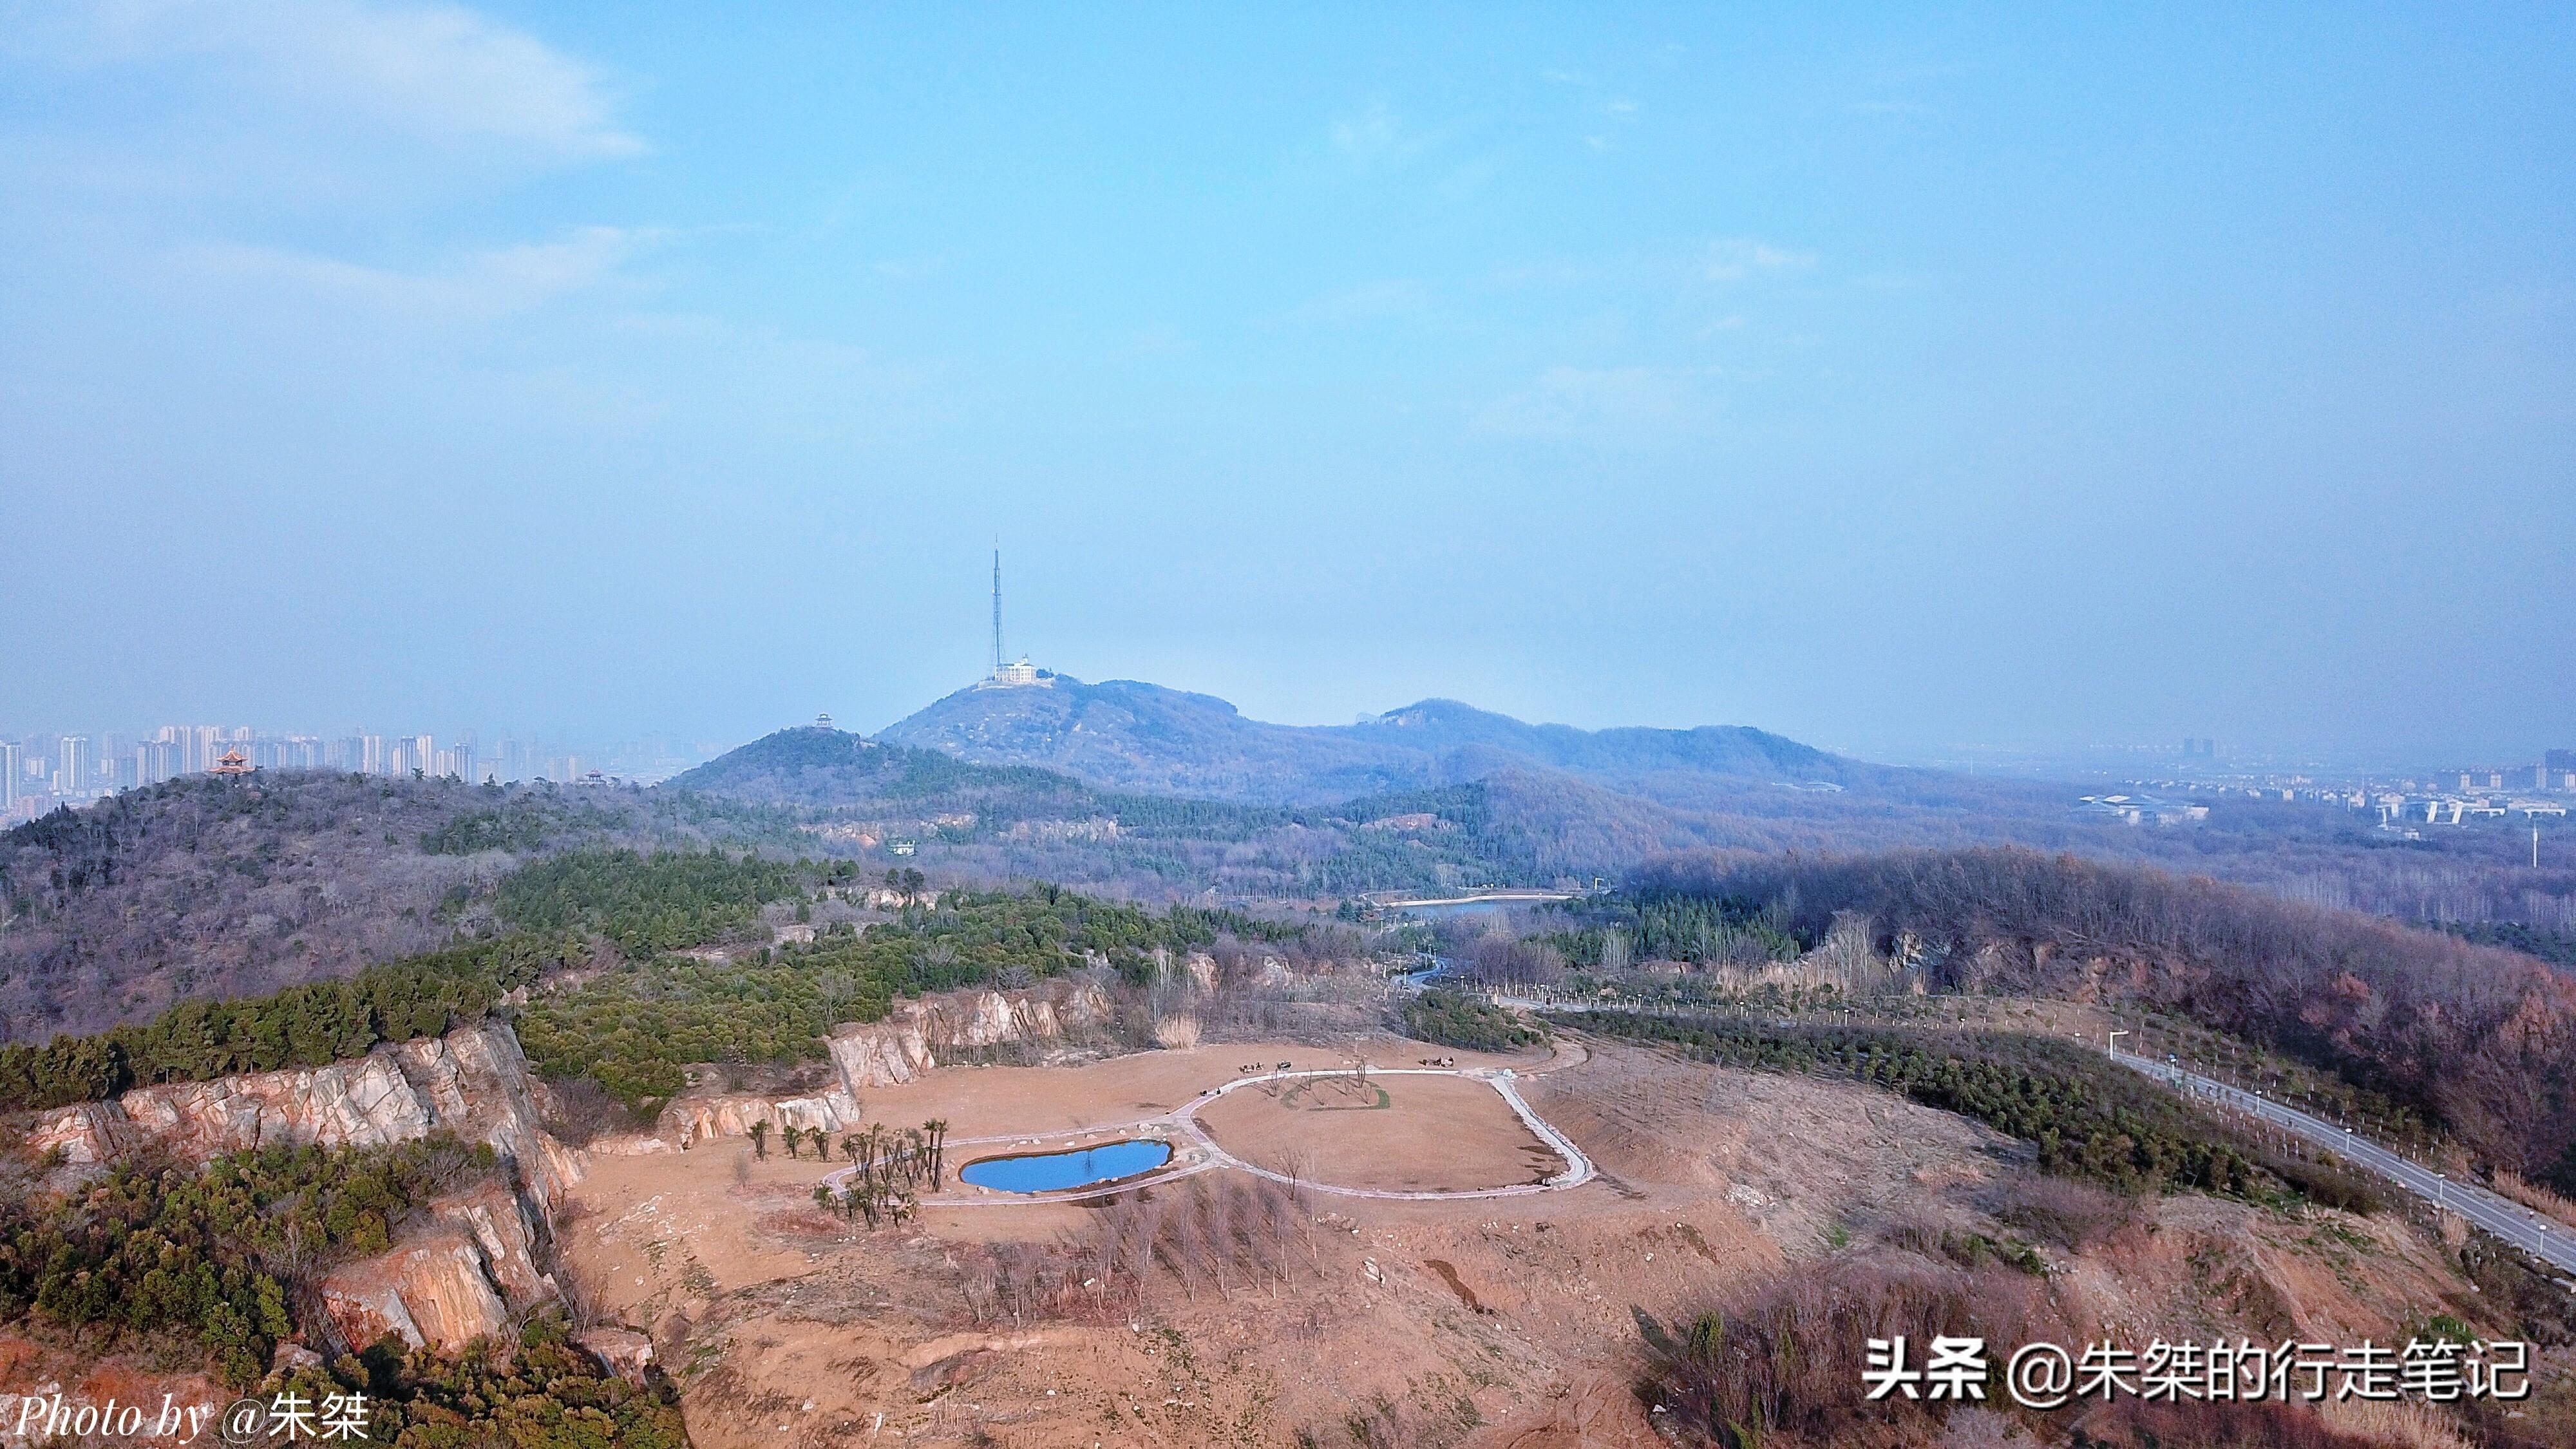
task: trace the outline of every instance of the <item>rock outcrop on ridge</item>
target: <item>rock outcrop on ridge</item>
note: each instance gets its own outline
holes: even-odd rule
[[[509,1168],[515,1191],[487,1183],[429,1205],[434,1227],[408,1236],[390,1252],[334,1269],[323,1285],[325,1308],[348,1346],[365,1346],[390,1331],[412,1346],[456,1347],[506,1328],[510,1314],[558,1295],[558,1284],[539,1267],[556,1207],[583,1172],[581,1154],[560,1144],[540,1126],[535,1087],[516,1039],[506,1024],[489,1022],[378,1049],[365,1057],[323,1066],[134,1089],[111,1101],[60,1109],[41,1118],[28,1142],[39,1153],[58,1148],[70,1165],[94,1165],[150,1140],[197,1159],[274,1144],[370,1147],[417,1140],[436,1130],[490,1145]]]
[[[1095,984],[1085,981],[1022,992],[964,992],[900,1003],[885,1021],[836,1029],[829,1046],[847,1093],[912,1081],[938,1064],[936,1052],[979,1049],[1009,1043],[1061,1040],[1069,1031],[1107,1020],[1112,1010],[1108,996]]]
[[[600,1139],[590,1150],[611,1155],[640,1155],[718,1138],[746,1136],[754,1122],[766,1121],[775,1129],[819,1130],[835,1134],[861,1126],[868,1117],[860,1101],[861,1091],[911,1082],[938,1065],[941,1058],[1009,1044],[1057,1042],[1108,1020],[1114,1007],[1097,984],[1070,979],[1022,991],[970,990],[900,1002],[885,1021],[836,1027],[828,1044],[840,1082],[823,1092],[781,1097],[752,1093],[711,1093],[679,1097],[662,1110],[651,1135]]]

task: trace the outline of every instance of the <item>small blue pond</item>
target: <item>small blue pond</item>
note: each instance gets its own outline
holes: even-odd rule
[[[1162,1166],[1171,1159],[1171,1147],[1162,1141],[1130,1140],[1079,1150],[1048,1154],[983,1159],[964,1165],[959,1176],[969,1184],[1007,1192],[1030,1193],[1067,1189],[1126,1177]]]

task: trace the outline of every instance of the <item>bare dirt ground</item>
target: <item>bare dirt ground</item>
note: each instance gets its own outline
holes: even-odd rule
[[[1361,1080],[1346,1076],[1298,1080],[1238,1090],[1198,1111],[1197,1119],[1224,1149],[1243,1161],[1299,1177],[1348,1187],[1403,1191],[1461,1191],[1540,1181],[1564,1168],[1563,1160],[1535,1137],[1489,1084],[1464,1077],[1379,1074]]]
[[[607,1315],[649,1328],[683,1391],[692,1437],[705,1449],[750,1445],[996,1444],[1031,1449],[1110,1445],[1624,1449],[1664,1443],[1632,1389],[1642,1362],[1640,1318],[1673,1324],[1824,1255],[1876,1250],[1903,1224],[1956,1224],[2002,1234],[1984,1207],[1997,1180],[2024,1171],[2025,1147],[1957,1117],[1850,1083],[1724,1070],[1596,1041],[1521,1084],[1532,1106],[1594,1158],[1604,1176],[1581,1187],[1527,1198],[1443,1203],[1306,1197],[1295,1234],[1233,1267],[1147,1268],[1139,1296],[1045,1300],[1027,1287],[1038,1265],[1184,1206],[1224,1170],[1104,1204],[933,1210],[905,1229],[855,1234],[809,1200],[826,1163],[753,1160],[746,1142],[595,1164],[563,1239],[574,1276]],[[2134,1226],[2061,1262],[2050,1288],[2070,1309],[2139,1337],[2233,1326],[2347,1340],[2395,1329],[2468,1298],[2431,1243],[2402,1221],[2283,1217],[2243,1204],[2182,1195],[2146,1205]],[[1074,1067],[945,1069],[866,1102],[888,1124],[945,1116],[958,1137],[1011,1132],[1048,1144],[1167,1110],[1253,1063],[1336,1066],[1313,1047],[1235,1045],[1143,1054]],[[1444,1084],[1406,1100],[1425,1126],[1404,1128],[1402,1152],[1527,1172],[1491,1115],[1520,1130],[1489,1087],[1446,1079],[1387,1079]],[[1348,1133],[1352,1170],[1388,1170],[1363,1120],[1396,1123],[1395,1109],[1298,1113],[1241,1092],[1209,1124],[1224,1135]],[[1407,1065],[1436,1049],[1378,1038],[1358,1045],[1381,1063]]]

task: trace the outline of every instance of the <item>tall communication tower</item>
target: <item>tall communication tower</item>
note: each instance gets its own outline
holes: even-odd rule
[[[1001,590],[1001,575],[998,546],[993,553],[992,609],[992,666],[994,678],[1000,676],[1005,664],[1003,644]]]

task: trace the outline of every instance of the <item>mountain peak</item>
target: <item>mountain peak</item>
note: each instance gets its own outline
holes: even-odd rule
[[[1032,766],[1068,774],[1096,787],[1274,804],[1316,803],[1480,778],[1508,765],[1533,766],[1611,783],[1671,774],[1755,781],[1844,779],[1854,768],[1846,761],[1779,736],[1744,727],[1586,730],[1559,724],[1533,724],[1437,696],[1348,726],[1292,726],[1250,720],[1225,699],[1128,679],[1089,684],[1058,674],[1048,689],[972,687],[955,692],[878,734],[883,742],[939,751],[976,764]]]

